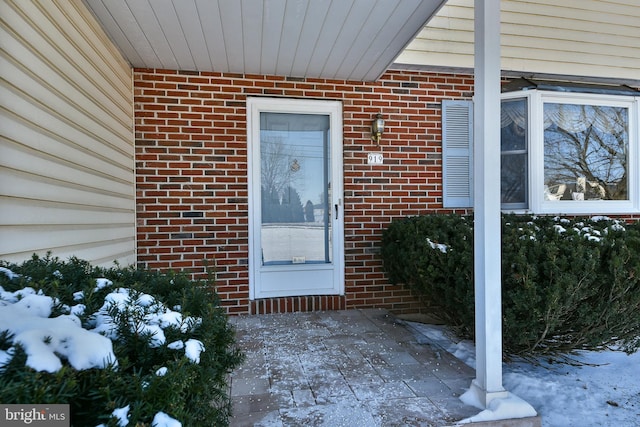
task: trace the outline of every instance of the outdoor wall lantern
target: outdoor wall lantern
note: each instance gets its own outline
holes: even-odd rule
[[[385,123],[382,114],[378,113],[375,120],[372,121],[371,128],[371,132],[372,134],[371,139],[379,145],[380,140],[384,130]]]

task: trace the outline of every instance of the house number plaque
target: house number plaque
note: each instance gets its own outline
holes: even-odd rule
[[[382,153],[368,153],[367,163],[371,165],[379,165],[383,164],[383,157]]]

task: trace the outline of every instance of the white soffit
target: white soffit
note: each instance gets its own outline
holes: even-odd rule
[[[83,0],[109,36],[133,67],[275,75],[371,81],[380,76],[446,0]]]

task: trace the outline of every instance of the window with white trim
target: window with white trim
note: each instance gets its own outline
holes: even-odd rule
[[[501,181],[500,185],[502,208],[506,211],[528,211],[538,213],[586,214],[631,213],[640,211],[640,190],[638,186],[640,175],[638,159],[640,139],[638,124],[640,120],[638,91],[629,88],[630,95],[604,93],[581,93],[572,88],[568,91],[532,89],[503,93],[501,108]],[[443,141],[443,163],[447,158],[446,142]]]
[[[503,94],[501,120],[502,174],[501,190],[503,210],[526,209],[534,212],[580,214],[637,212],[640,205],[638,198],[638,164],[637,160],[639,139],[637,124],[638,120],[638,97],[533,90],[524,92]]]
[[[523,209],[528,207],[528,141],[529,137],[528,110],[527,98],[516,98],[501,101],[501,201],[503,209]]]

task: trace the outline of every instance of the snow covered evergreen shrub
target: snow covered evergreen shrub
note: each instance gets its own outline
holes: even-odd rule
[[[509,354],[551,354],[578,349],[593,349],[608,345],[618,345],[630,352],[640,345],[640,229],[639,223],[628,224],[607,218],[568,218],[504,215],[502,222],[502,298],[504,349]],[[431,308],[468,337],[472,337],[474,317],[473,282],[473,217],[454,215],[428,215],[395,221],[383,232],[382,255],[385,269],[392,283],[400,283],[410,286],[422,295]]]
[[[65,262],[49,256],[42,258],[36,256],[20,265],[0,261],[0,327],[0,334],[0,403],[70,403],[73,426],[171,425],[174,420],[185,426],[227,425],[231,407],[227,389],[227,375],[244,358],[235,346],[234,333],[209,283],[197,283],[180,274],[163,274],[127,268],[97,268],[82,260],[73,258]],[[25,326],[29,318],[36,319],[33,324]],[[55,322],[67,322],[59,329]]]

